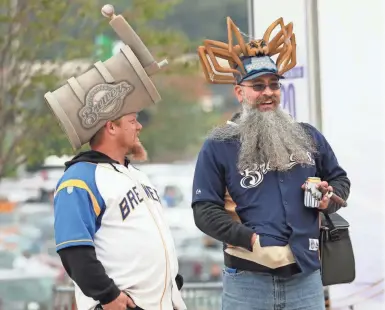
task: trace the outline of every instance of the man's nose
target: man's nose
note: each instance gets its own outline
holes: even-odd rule
[[[265,95],[271,96],[273,93],[273,92],[268,85],[263,92],[264,96]]]
[[[142,123],[137,122],[137,130],[139,131],[144,127],[140,124]]]

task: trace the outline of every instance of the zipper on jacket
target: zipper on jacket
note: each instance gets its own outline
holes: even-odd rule
[[[166,269],[165,276],[164,287],[160,301],[160,310],[163,310],[163,301],[164,297],[167,287],[167,282],[169,270],[169,259],[168,255],[169,255],[164,237],[160,227],[159,226],[158,222],[157,222],[153,213],[150,209],[148,204],[151,202],[148,197],[144,190],[142,185],[136,180],[135,180],[130,176],[126,173],[120,170],[119,171],[115,171],[119,169],[106,166],[100,166],[100,167],[109,169],[115,172],[121,173],[123,175],[127,177],[135,184],[136,184],[144,197],[145,205],[151,216],[158,230],[163,245],[166,263]],[[99,166],[98,165],[94,163],[90,163],[97,166]],[[128,170],[131,170],[127,167],[124,167]],[[169,293],[172,295],[172,292]],[[144,172],[139,171],[142,173]],[[172,291],[172,286],[171,289]]]
[[[166,263],[165,279],[164,283],[164,287],[160,301],[160,310],[164,309],[163,308],[163,301],[164,297],[167,287],[167,282],[169,270],[169,255],[164,237],[160,227],[154,215],[149,206],[150,203],[152,203],[149,199],[147,194],[145,192],[141,183],[136,180],[137,179],[134,180],[127,174],[123,172],[123,174],[129,178],[132,182],[136,184],[144,197],[145,205],[151,216],[158,230],[163,245]],[[126,168],[127,170],[131,170],[127,167]]]

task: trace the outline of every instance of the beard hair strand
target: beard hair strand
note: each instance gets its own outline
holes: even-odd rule
[[[146,150],[140,141],[138,141],[134,146],[131,152],[128,156],[129,159],[134,161],[143,162],[147,161],[148,159],[148,155]]]
[[[307,131],[286,112],[278,106],[275,110],[261,112],[254,107],[248,104],[243,104],[243,109],[238,119],[235,124],[228,124],[214,128],[207,138],[222,141],[236,140],[240,141],[240,146],[237,165],[239,171],[243,171],[256,168],[263,166],[268,166],[270,170],[286,171],[292,168],[294,162],[305,166],[310,164],[312,159],[310,155],[317,153],[317,149],[311,136]]]

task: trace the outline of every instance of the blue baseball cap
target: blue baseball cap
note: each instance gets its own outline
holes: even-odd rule
[[[251,57],[240,57],[246,72],[244,75],[241,70],[238,66],[234,68],[242,74],[233,74],[238,84],[239,84],[246,80],[252,80],[263,75],[268,74],[273,74],[280,78],[284,78],[284,76],[279,75],[277,67],[273,60],[268,56],[255,56]]]

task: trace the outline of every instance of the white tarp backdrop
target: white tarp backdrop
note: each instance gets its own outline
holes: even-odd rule
[[[282,106],[294,117],[300,121],[310,122],[309,107],[307,103],[309,94],[308,91],[307,56],[306,33],[306,17],[304,14],[304,0],[292,0],[288,1],[282,0],[270,0],[265,2],[259,1],[254,1],[253,20],[253,25],[252,34],[255,39],[261,39],[269,25],[282,16],[285,24],[293,21],[297,45],[297,66],[285,74],[286,79],[282,80],[283,87],[281,91],[282,97]],[[273,32],[270,37],[271,40],[280,29],[279,25]],[[248,30],[242,30],[244,33]]]
[[[383,309],[384,296],[385,252],[384,216],[385,192],[384,166],[385,158],[384,146],[385,102],[384,52],[385,32],[385,5],[383,0],[359,1],[339,0],[319,0],[318,5],[318,15],[321,95],[322,109],[322,131],[334,150],[342,167],[347,170],[352,185],[348,208],[339,212],[351,223],[351,236],[355,252],[357,273],[356,280],[351,284],[331,286],[332,305],[333,309],[348,309],[346,305],[358,303],[353,309]],[[273,21],[282,16],[286,23],[293,21],[297,42],[298,60],[297,71],[303,72],[303,77],[286,80],[282,104],[291,113],[295,112],[296,119],[300,121],[310,121],[309,99],[308,62],[309,57],[306,38],[306,0],[272,0],[266,1],[250,0],[252,33],[258,38],[262,37],[265,30]],[[294,88],[295,100],[286,98],[289,87]]]

